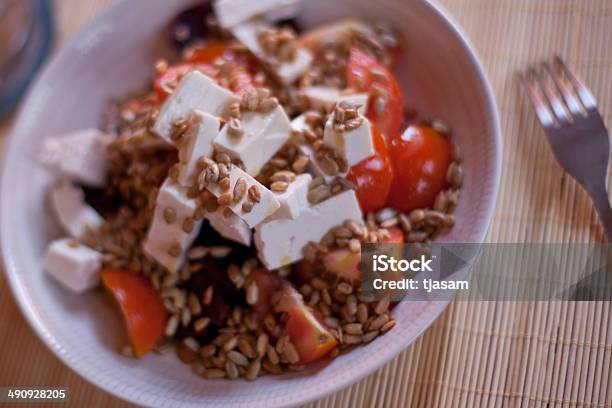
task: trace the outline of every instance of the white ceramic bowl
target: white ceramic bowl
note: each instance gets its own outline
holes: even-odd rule
[[[44,275],[41,266],[46,243],[60,234],[46,203],[45,194],[51,179],[37,164],[35,158],[42,140],[55,134],[99,124],[102,109],[108,99],[145,84],[151,73],[151,65],[164,51],[160,31],[176,13],[193,1],[132,0],[118,3],[57,54],[35,84],[23,106],[8,145],[2,175],[0,221],[3,261],[12,290],[27,320],[50,349],[65,363],[90,382],[121,398],[146,406],[250,406],[267,407],[293,405],[316,399],[346,386],[367,375],[395,356],[424,331],[446,306],[447,302],[403,302],[392,311],[398,323],[394,330],[370,343],[338,358],[330,364],[311,367],[305,372],[281,377],[267,376],[254,382],[215,380],[204,380],[196,376],[173,355],[160,356],[152,354],[138,361],[121,357],[115,349],[124,337],[120,318],[101,291],[81,296],[68,293]],[[406,39],[407,49],[398,71],[408,104],[424,114],[441,118],[451,125],[464,155],[466,181],[457,212],[457,224],[445,241],[482,242],[491,219],[500,176],[501,146],[497,113],[492,92],[476,55],[463,34],[440,8],[424,0],[334,0],[307,0],[300,18],[307,27],[349,15],[385,20],[401,30]]]

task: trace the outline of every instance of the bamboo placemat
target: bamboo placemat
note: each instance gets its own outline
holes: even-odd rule
[[[318,407],[391,406],[439,407],[454,406],[555,406],[612,407],[612,315],[610,302],[480,302],[454,304],[410,347],[386,366],[362,381],[313,405]],[[501,114],[504,144],[503,179],[494,221],[488,235],[489,242],[602,242],[604,237],[589,199],[576,183],[564,174],[554,159],[514,77],[514,70],[558,51],[579,71],[598,98],[605,121],[612,126],[612,1],[601,0],[441,0],[443,4],[465,29],[479,51],[495,90]],[[130,406],[92,387],[66,368],[44,347],[25,323],[8,292],[4,278],[0,274],[0,385],[61,386],[70,388],[72,406]],[[111,0],[56,0],[60,43],[75,34],[80,27],[110,4]],[[0,125],[0,135],[7,132],[9,123]]]

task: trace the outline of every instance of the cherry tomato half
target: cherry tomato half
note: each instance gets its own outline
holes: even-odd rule
[[[347,83],[349,87],[359,88],[362,87],[366,91],[370,91],[375,88],[384,94],[385,102],[384,109],[377,108],[376,98],[370,98],[367,109],[366,115],[376,126],[379,131],[383,134],[390,137],[396,137],[400,134],[403,118],[403,112],[404,100],[398,83],[392,72],[382,63],[375,58],[354,47],[350,53],[349,61],[347,67]]]
[[[164,334],[167,318],[167,314],[161,298],[147,279],[126,270],[116,269],[103,269],[100,274],[104,285],[112,294],[120,307],[127,329],[134,353],[138,357],[144,355],[155,346]]]
[[[377,130],[375,126],[371,127],[373,142],[376,153],[370,157],[363,160],[350,168],[347,178],[357,186],[356,192],[361,208],[364,213],[375,211],[384,207],[390,190],[393,178],[393,172],[388,148],[385,140]]]
[[[387,204],[405,213],[417,208],[430,207],[440,191],[447,187],[446,176],[447,169],[452,160],[452,147],[448,140],[430,127],[424,126],[409,126],[401,136],[390,141],[390,148],[391,158],[394,170],[394,177]]]

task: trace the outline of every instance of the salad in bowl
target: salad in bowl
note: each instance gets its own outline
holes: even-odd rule
[[[299,0],[219,0],[210,5],[188,9],[175,18],[169,37],[181,52],[175,60],[159,59],[151,68],[153,79],[150,84],[108,104],[100,129],[87,128],[45,140],[39,160],[56,180],[48,193],[52,211],[67,235],[48,244],[44,262],[45,271],[66,289],[83,295],[101,284],[116,301],[125,323],[127,342],[118,351],[132,358],[172,349],[203,378],[249,379],[304,369],[308,363],[332,359],[389,332],[397,324],[390,311],[395,306],[388,295],[377,298],[362,292],[359,267],[362,243],[425,244],[452,229],[463,180],[461,155],[447,124],[435,119],[423,119],[406,104],[393,68],[404,50],[403,39],[389,25],[358,19],[345,19],[304,31],[293,21],[300,7]]]

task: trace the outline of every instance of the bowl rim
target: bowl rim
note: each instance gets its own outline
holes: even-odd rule
[[[471,42],[458,23],[451,17],[449,12],[435,0],[418,0],[436,14],[438,18],[445,22],[460,42],[477,74],[483,90],[491,121],[493,145],[492,191],[487,204],[486,221],[478,241],[483,242],[490,228],[500,187],[502,164],[502,144],[500,118],[493,90],[482,64],[479,56]],[[118,391],[109,387],[88,375],[83,368],[65,355],[46,333],[33,307],[27,300],[23,289],[17,279],[17,266],[13,256],[7,249],[6,238],[8,234],[4,223],[0,222],[0,254],[3,267],[12,295],[29,325],[46,346],[60,361],[87,382],[122,400],[139,405],[144,404],[132,394]],[[122,0],[113,4],[90,22],[53,55],[27,93],[26,97],[21,105],[5,147],[1,163],[0,193],[8,183],[8,156],[16,142],[14,136],[22,125],[25,109],[35,98],[39,88],[56,69],[57,64],[76,49],[83,38],[96,29],[99,24],[117,14],[123,13],[125,8],[130,7],[128,0]],[[435,302],[434,312],[413,338],[396,345],[393,352],[372,362],[367,368],[343,380],[335,382],[316,395],[292,401],[292,405],[302,404],[323,398],[346,387],[357,382],[381,367],[402,352],[428,328],[448,306],[450,300]],[[0,197],[0,220],[4,218],[10,203],[4,193]]]

